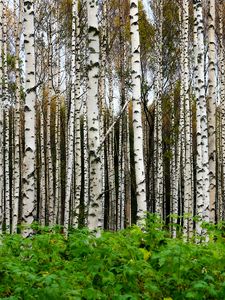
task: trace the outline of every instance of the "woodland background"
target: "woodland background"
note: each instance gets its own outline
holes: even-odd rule
[[[148,16],[141,1],[131,0],[87,1],[83,0],[39,1],[11,1],[1,0],[0,5],[0,92],[0,232],[17,233],[18,225],[29,226],[35,222],[45,225],[62,225],[66,233],[71,228],[87,226],[91,229],[102,228],[114,231],[142,221],[146,212],[156,213],[168,224],[182,225],[184,234],[190,238],[195,230],[200,234],[204,232],[201,225],[203,221],[214,223],[224,219],[225,175],[225,94],[224,71],[224,35],[225,9],[223,0],[170,0],[155,0],[144,4],[150,7]],[[172,235],[177,236],[178,227],[171,226]]]

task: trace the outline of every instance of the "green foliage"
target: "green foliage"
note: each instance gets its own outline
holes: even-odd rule
[[[216,226],[204,225],[208,231],[209,242],[200,244],[194,242],[186,243],[183,238],[171,240],[169,232],[163,230],[164,226],[156,216],[150,215],[147,219],[145,231],[135,226],[126,230],[117,233],[103,232],[98,239],[86,229],[72,231],[67,239],[60,233],[61,228],[52,229],[39,227],[35,225],[33,229],[36,234],[26,240],[19,235],[5,235],[0,237],[0,299],[38,299],[42,300],[61,299],[116,299],[127,299],[131,300],[148,299],[225,299],[225,245],[224,234],[225,224],[220,224]]]

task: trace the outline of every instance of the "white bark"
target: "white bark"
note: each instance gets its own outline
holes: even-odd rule
[[[157,49],[156,58],[156,69],[155,92],[156,96],[155,125],[155,132],[157,145],[154,145],[156,154],[155,170],[156,174],[155,173],[156,178],[155,185],[155,211],[162,219],[164,215],[163,191],[163,153],[162,146],[163,148],[162,139],[162,83],[163,79],[162,72],[162,38],[163,6],[163,0],[157,0],[156,12],[157,25],[156,36],[156,51]]]
[[[218,216],[220,220],[224,220],[224,212],[225,190],[225,71],[224,58],[225,60],[224,53],[224,42],[223,37],[224,33],[223,22],[223,0],[221,0],[219,6],[219,76],[220,90],[221,112],[221,138],[222,163],[223,167],[222,170],[223,174],[222,179],[222,189],[223,193],[222,198],[222,202],[219,202],[219,216]]]
[[[16,234],[17,228],[19,209],[20,183],[20,170],[21,172],[20,165],[20,101],[21,103],[20,94],[21,85],[20,82],[20,71],[19,67],[20,53],[20,39],[22,28],[22,11],[23,7],[22,5],[22,1],[19,1],[19,9],[18,24],[15,24],[15,35],[16,59],[15,63],[16,81],[15,102],[16,100],[15,111],[14,132],[15,138],[14,137],[15,151],[15,155],[13,169],[13,177],[14,185],[12,201],[13,205],[12,220],[12,232]],[[15,23],[17,18],[16,7],[16,1],[14,1],[14,7],[15,13],[14,12]]]
[[[192,186],[192,152],[191,141],[192,137],[191,132],[192,121],[191,116],[192,116],[191,111],[191,106],[189,96],[189,61],[188,57],[189,31],[189,0],[183,0],[183,6],[182,10],[183,12],[182,29],[183,27],[182,34],[182,51],[183,51],[182,81],[184,96],[183,96],[185,112],[185,124],[184,130],[185,140],[184,138],[185,144],[185,153],[183,154],[185,158],[184,171],[184,232],[188,237],[192,230],[193,203]]]
[[[125,188],[124,183],[125,177],[124,170],[125,172],[124,159],[124,155],[123,148],[124,140],[123,121],[123,117],[122,117],[119,122],[119,136],[118,155],[118,165],[119,163],[118,172],[118,180],[119,178],[118,185],[118,194],[117,213],[117,230],[123,229],[124,225],[124,212],[125,192]]]
[[[55,141],[56,155],[55,160],[56,158],[55,171],[55,182],[56,186],[55,191],[55,195],[54,216],[54,224],[60,224],[61,218],[60,203],[61,205],[61,103],[61,99],[60,95],[61,89],[61,48],[60,41],[59,18],[59,13],[58,11],[57,20],[57,47],[56,51],[57,59],[57,85],[56,106],[55,128]]]
[[[172,236],[176,238],[176,232],[177,230],[175,225],[177,224],[178,210],[178,200],[179,180],[179,175],[178,177],[179,172],[179,168],[178,164],[179,158],[177,154],[178,154],[176,150],[178,150],[177,148],[175,128],[175,120],[174,99],[174,95],[171,100],[172,112],[171,123],[173,135],[172,136],[173,139],[171,148],[171,155],[172,153],[171,162],[170,172],[171,174],[171,199],[170,212],[172,215],[171,219],[172,227]]]
[[[87,67],[88,53],[88,41],[86,40],[88,33],[87,14],[87,1],[86,1],[83,8],[84,12],[83,19],[81,20],[84,27],[83,29],[84,33],[84,38],[81,39],[81,49],[80,54],[84,53],[82,58],[85,63],[83,69],[83,75],[84,79],[83,86],[84,91],[82,99],[83,105],[83,151],[84,158],[83,183],[83,190],[84,212],[84,219],[86,227],[88,224],[88,215],[89,195],[89,191],[90,193],[89,186],[89,163],[88,140],[88,116],[87,105],[88,77]]]
[[[4,116],[4,132],[5,136],[4,145],[4,181],[5,185],[4,189],[5,211],[5,217],[6,233],[10,233],[10,212],[11,208],[10,201],[10,183],[9,156],[9,143],[10,145],[9,136],[9,105],[8,82],[8,74],[7,53],[8,55],[7,48],[7,37],[8,39],[7,30],[6,7],[6,3],[4,0],[3,5],[3,69],[4,79],[3,90],[2,94],[3,94]]]
[[[28,1],[24,0],[24,32],[25,52],[26,58],[25,62],[26,86],[26,96],[24,109],[25,127],[25,155],[23,161],[23,196],[22,219],[25,224],[30,225],[33,223],[35,216],[35,184],[34,180],[35,176],[35,101],[36,97],[35,90],[35,64],[34,41],[34,13],[33,0]],[[23,234],[26,235],[29,233],[26,229]]]
[[[114,124],[114,113],[113,92],[113,79],[112,64],[112,60],[111,53],[109,53],[108,66],[108,71],[109,93],[109,127],[108,131],[111,128],[111,130],[109,134],[109,140],[108,161],[108,166],[109,188],[109,229],[111,230],[115,230],[116,222],[116,191],[115,178],[114,157],[115,153],[114,148],[114,137],[115,139],[114,130],[114,125],[112,128],[110,127]]]
[[[126,179],[126,205],[125,209],[126,213],[126,227],[131,226],[131,188],[130,163],[130,130],[129,125],[130,127],[129,112],[129,105],[126,110],[126,139],[127,139],[124,151],[125,161],[125,169],[126,175],[125,173]]]
[[[217,83],[216,72],[216,49],[215,26],[215,0],[208,0],[209,13],[208,14],[208,40],[209,46],[208,57],[209,61],[208,78],[208,123],[209,145],[209,172],[210,188],[209,186],[210,194],[210,221],[215,223],[215,214],[216,192],[216,87]]]
[[[99,81],[99,93],[98,91],[99,99],[99,103],[100,123],[100,141],[101,145],[104,139],[105,123],[106,101],[106,62],[107,57],[106,56],[106,5],[105,1],[103,1],[102,12],[102,24],[100,34],[100,60]],[[100,152],[99,154],[101,158],[102,168],[102,205],[103,203],[102,212],[102,219],[104,219],[105,206],[106,184],[106,178],[105,169],[106,171],[105,164],[106,160],[105,155],[105,143],[103,143],[103,147],[101,147]]]
[[[130,11],[131,33],[131,39],[132,57],[131,61],[132,69],[132,83],[133,91],[132,95],[133,101],[133,118],[134,140],[134,150],[135,162],[136,184],[137,208],[137,216],[140,221],[144,218],[144,215],[147,210],[146,199],[145,174],[144,166],[143,147],[143,134],[142,123],[141,110],[142,112],[141,103],[141,76],[140,53],[140,42],[139,33],[138,10],[138,0],[130,0]]]
[[[45,216],[46,212],[47,194],[46,165],[46,159],[45,136],[45,132],[44,127],[45,129],[44,114],[44,107],[43,103],[41,104],[40,105],[40,141],[41,161],[41,172],[40,181],[40,195],[39,214],[39,220],[41,225],[44,226],[46,217]]]
[[[202,4],[202,0],[194,0],[195,25],[195,29],[197,41],[196,44],[196,56],[195,60],[196,64],[196,79],[195,83],[197,102],[196,101],[197,109],[197,200],[196,198],[197,204],[196,212],[200,220],[209,221],[209,167],[208,144],[207,119],[207,109],[205,93],[204,62],[204,38],[203,25]],[[196,231],[200,234],[202,233],[201,222],[197,222],[196,227]]]
[[[77,228],[78,226],[78,221],[80,209],[81,189],[82,172],[81,159],[81,103],[81,90],[80,86],[81,76],[81,67],[80,60],[81,56],[80,45],[81,40],[80,35],[80,21],[78,17],[78,13],[75,14],[76,30],[76,55],[75,60],[76,68],[76,76],[75,93],[76,97],[75,108],[75,196],[73,216],[73,226]],[[75,4],[77,8],[78,3],[75,1],[74,6]],[[78,7],[75,11],[78,12]]]
[[[102,176],[101,157],[99,156],[97,151],[99,147],[100,143],[100,136],[99,138],[100,130],[99,110],[98,103],[98,88],[99,66],[99,36],[98,21],[97,16],[98,8],[97,1],[93,0],[87,1],[88,23],[88,38],[89,44],[88,73],[87,107],[88,115],[88,138],[89,152],[90,174],[89,172],[90,180],[90,196],[88,218],[88,227],[91,229],[102,228],[103,226],[102,212],[103,208],[102,197]]]
[[[75,88],[76,76],[75,78],[76,70],[76,17],[77,11],[76,13],[77,8],[76,1],[74,0],[73,3],[73,10],[72,33],[72,58],[71,75],[72,79],[71,96],[71,102],[68,120],[67,147],[67,164],[66,187],[65,210],[64,222],[64,226],[67,231],[69,226],[70,208],[70,202],[72,186],[73,173],[74,169],[74,137],[75,115],[75,101],[76,95]]]
[[[3,185],[4,185],[3,158],[3,110],[2,95],[3,85],[2,87],[3,81],[3,72],[2,57],[0,56],[0,104],[0,235],[2,232],[2,228],[4,215],[4,200],[3,193],[4,189]],[[2,28],[3,18],[3,0],[1,0],[0,3],[0,28]],[[2,30],[0,30],[0,53],[2,53]]]
[[[51,103],[53,92],[53,84],[52,71],[53,55],[52,34],[52,16],[50,13],[50,22],[48,32],[48,75],[47,73],[48,81],[47,102],[47,116],[46,120],[47,126],[47,150],[46,154],[47,160],[47,167],[48,189],[47,206],[48,220],[48,225],[53,225],[54,215],[54,189],[53,184],[54,186],[53,177],[53,163],[52,159],[51,142]]]

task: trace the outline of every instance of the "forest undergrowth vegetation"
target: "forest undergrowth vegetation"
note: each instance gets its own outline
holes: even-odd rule
[[[33,225],[33,235],[28,238],[24,238],[19,234],[0,236],[0,299],[38,299],[42,300],[79,299],[95,300],[100,299],[112,300],[161,299],[165,300],[186,299],[225,299],[225,223],[214,225],[204,224],[207,231],[207,243],[204,239],[197,243],[195,239],[187,241],[182,235],[172,238],[170,232],[159,220],[155,215],[148,215],[144,231],[136,226],[114,233],[104,231],[99,238],[87,229],[72,230],[66,238],[62,233],[62,228],[58,227],[52,228]]]

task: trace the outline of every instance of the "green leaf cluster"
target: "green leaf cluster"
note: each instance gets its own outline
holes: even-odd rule
[[[131,300],[150,299],[225,299],[225,253],[224,224],[220,224],[216,226],[205,225],[209,241],[204,243],[186,242],[183,237],[174,239],[170,238],[169,232],[163,229],[164,227],[156,216],[149,215],[144,230],[136,226],[117,233],[102,232],[100,238],[86,229],[72,231],[67,239],[60,233],[61,229],[35,228],[35,233],[32,237],[24,239],[21,235],[5,235],[0,237],[0,299],[38,299],[42,300],[61,299],[88,299],[92,300],[103,299],[127,299]]]

